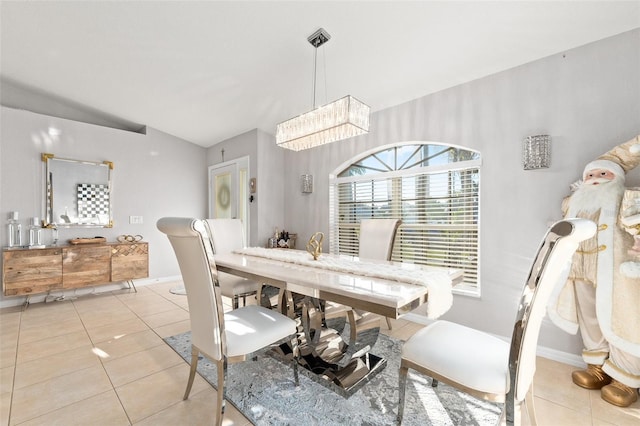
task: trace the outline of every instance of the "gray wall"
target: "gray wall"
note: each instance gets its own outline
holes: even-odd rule
[[[159,278],[179,275],[178,267],[167,239],[155,227],[156,220],[164,216],[182,216],[205,217],[207,202],[207,170],[206,149],[150,128],[146,135],[73,121],[10,108],[1,107],[0,158],[0,216],[2,224],[0,239],[2,246],[7,244],[5,224],[8,212],[19,211],[24,229],[30,216],[43,217],[43,202],[44,164],[40,158],[42,152],[51,153],[58,157],[97,161],[107,160],[114,162],[112,195],[114,227],[99,229],[59,229],[59,240],[63,242],[76,237],[104,236],[110,241],[123,234],[141,234],[150,244],[150,277]],[[129,225],[129,215],[143,216],[143,224]],[[62,132],[57,138],[52,138],[47,132],[51,125]]]
[[[366,150],[399,141],[431,141],[449,143],[478,150],[482,153],[481,184],[481,254],[480,265],[482,298],[456,296],[453,307],[444,317],[504,336],[509,335],[519,296],[535,252],[549,222],[561,218],[560,206],[562,198],[569,193],[569,184],[579,179],[586,164],[611,148],[640,134],[640,30],[636,30],[426,96],[408,103],[372,114],[370,134],[306,151],[285,153],[285,193],[288,201],[284,216],[287,226],[305,241],[316,231],[329,232],[329,205],[328,177],[339,165]],[[548,133],[552,138],[552,163],[548,170],[524,171],[521,164],[521,147],[524,136]],[[544,322],[540,344],[566,352],[580,353],[579,340],[560,331],[548,322]],[[299,188],[300,174],[311,173],[314,177],[314,193],[302,195]],[[628,186],[640,185],[640,169],[627,176]]]

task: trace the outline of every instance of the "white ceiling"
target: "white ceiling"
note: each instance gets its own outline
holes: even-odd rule
[[[1,1],[0,77],[132,122],[146,125],[206,147],[254,128],[273,134],[277,123],[312,108],[314,48],[307,42],[306,37],[322,26],[331,34],[331,40],[318,50],[318,105],[350,94],[370,105],[375,111],[607,37],[640,27],[640,1],[533,1],[529,2],[435,1],[326,1],[304,2],[241,1],[229,2],[207,1],[141,1],[31,2]]]

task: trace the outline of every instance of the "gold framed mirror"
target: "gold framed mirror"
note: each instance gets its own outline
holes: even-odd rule
[[[44,226],[61,227],[96,227],[107,228],[113,226],[112,197],[112,173],[114,166],[112,162],[108,161],[97,162],[56,157],[52,154],[42,153],[42,160],[45,164]]]

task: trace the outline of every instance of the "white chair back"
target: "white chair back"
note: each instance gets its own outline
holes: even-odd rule
[[[221,298],[217,281],[217,273],[211,245],[204,222],[199,219],[168,217],[160,219],[157,223],[158,229],[167,235],[178,261],[187,295],[191,324],[192,344],[217,361],[221,359],[226,349],[226,343],[224,335],[224,315]]]
[[[513,398],[507,397],[507,401],[523,401],[531,386],[535,371],[536,351],[541,323],[546,311],[546,306],[556,284],[565,282],[569,273],[572,257],[580,242],[596,234],[596,226],[594,222],[584,219],[568,219],[558,222],[550,228],[543,240],[534,261],[522,294],[512,336],[509,359],[510,387],[509,393],[513,393]]]
[[[394,242],[397,230],[401,222],[399,219],[362,219],[360,223],[359,250],[359,257],[363,259],[386,260],[390,260],[392,254]]]
[[[211,231],[211,237],[214,248],[214,253],[219,254],[232,252],[233,250],[245,248],[246,244],[244,231],[244,227],[240,219],[230,219],[223,218],[219,219],[205,219]]]

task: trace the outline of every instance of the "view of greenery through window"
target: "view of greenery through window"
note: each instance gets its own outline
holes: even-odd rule
[[[357,160],[340,172],[332,181],[331,213],[332,253],[358,255],[358,233],[360,220],[366,218],[398,218],[402,220],[394,246],[392,260],[428,265],[451,267],[464,270],[464,288],[477,293],[478,273],[478,219],[480,154],[473,151],[437,143],[421,144],[412,143],[391,146]]]

